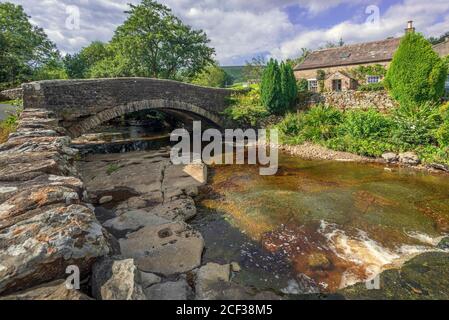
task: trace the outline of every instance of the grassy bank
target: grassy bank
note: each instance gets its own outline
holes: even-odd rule
[[[22,108],[23,104],[22,100],[12,100],[8,101],[4,101],[0,102],[0,104],[5,104],[20,107],[17,111],[9,113],[6,119],[2,120],[0,123],[0,143],[3,143],[7,141],[9,134],[15,131],[17,127],[18,123],[18,121]]]

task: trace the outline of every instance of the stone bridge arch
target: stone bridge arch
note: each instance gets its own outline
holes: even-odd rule
[[[223,122],[219,116],[202,108],[185,102],[160,99],[155,99],[151,100],[146,100],[133,102],[125,105],[117,106],[102,111],[97,114],[82,120],[74,125],[67,128],[72,137],[77,137],[102,124],[116,118],[129,113],[145,110],[174,111],[183,113],[186,112],[197,116],[215,124],[217,127],[223,127]]]
[[[98,125],[121,115],[132,112],[151,109],[169,112],[194,115],[220,126],[223,126],[222,112],[227,108],[227,100],[235,90],[208,88],[170,80],[143,78],[115,78],[113,79],[63,80],[40,81],[22,85],[23,90],[24,108],[28,109],[37,108],[52,111],[60,121],[60,125],[64,127],[75,137],[93,128]]]

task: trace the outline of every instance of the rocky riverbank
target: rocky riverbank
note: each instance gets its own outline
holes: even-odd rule
[[[376,158],[362,156],[346,152],[337,151],[329,149],[320,145],[315,144],[308,142],[306,142],[300,145],[278,145],[279,150],[306,160],[326,160],[346,162],[374,163],[387,165],[387,170],[399,167],[404,167],[411,168],[416,170],[425,171],[433,173],[449,173],[449,168],[447,165],[435,163],[429,164],[423,164],[417,155],[413,152],[396,153],[390,152],[383,154],[382,157]]]

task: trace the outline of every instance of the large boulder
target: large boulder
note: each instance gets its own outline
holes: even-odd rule
[[[89,270],[96,258],[108,254],[110,249],[102,227],[97,221],[92,210],[82,205],[54,205],[35,209],[28,213],[28,219],[20,221],[12,225],[0,228],[0,293],[7,293],[27,288],[56,279],[66,277],[65,271],[67,266],[72,265],[78,266],[82,275]]]
[[[394,163],[398,161],[399,159],[399,158],[398,154],[392,152],[389,152],[382,154],[382,158],[388,163]]]
[[[133,259],[121,260],[116,260],[109,258],[104,258],[93,265],[92,280],[92,293],[95,298],[101,300],[145,300],[145,296],[141,284],[141,274],[134,264]]]
[[[0,300],[93,300],[89,296],[77,290],[73,289],[68,289],[64,280],[61,279],[48,283],[39,286],[4,297],[1,297]]]
[[[404,164],[409,165],[416,165],[420,164],[420,160],[416,153],[412,152],[406,152],[404,153],[400,153],[399,156],[399,161]]]
[[[197,267],[201,264],[201,258],[204,247],[204,241],[200,233],[192,229],[187,224],[180,222],[175,222],[161,225],[145,227],[134,233],[128,235],[128,238],[120,240],[121,253],[126,258],[131,258],[135,259],[136,264],[141,271],[150,272],[166,275],[170,275],[187,272]]]

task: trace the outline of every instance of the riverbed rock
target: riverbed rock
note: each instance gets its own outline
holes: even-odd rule
[[[230,282],[230,264],[221,265],[214,263],[209,263],[197,270],[196,286],[195,284],[196,292],[196,298],[199,300],[213,300],[218,298],[218,296],[222,294],[222,290],[228,286],[221,286],[221,282]]]
[[[113,199],[113,197],[111,196],[104,196],[99,199],[99,204],[101,205],[111,202]]]
[[[83,293],[78,290],[72,289],[67,289],[65,281],[61,279],[32,288],[24,291],[18,292],[14,294],[3,297],[0,297],[0,300],[93,300],[92,298]]]
[[[119,154],[88,155],[83,162],[79,162],[79,169],[85,179],[85,183],[89,193],[116,189],[121,188],[131,188],[136,192],[135,196],[152,194],[154,192],[161,192],[161,186],[164,175],[165,167],[169,164],[169,160],[160,157],[154,158],[147,158],[148,153],[140,152],[130,152],[132,153]]]
[[[399,156],[399,161],[404,164],[411,165],[418,165],[420,162],[420,160],[416,153],[412,152],[406,152],[404,153],[400,153]]]
[[[174,282],[167,282],[153,285],[145,290],[145,295],[148,300],[187,300],[192,294],[191,289],[185,279],[181,279]]]
[[[92,210],[82,205],[54,205],[33,210],[26,213],[29,215],[27,220],[20,221],[13,225],[3,228],[0,233],[0,292],[7,293],[28,288],[65,276],[66,266],[75,265],[79,267],[82,274],[89,270],[95,259],[109,253],[110,249],[104,235],[105,231],[97,221]]]
[[[134,233],[128,235],[126,239],[121,239],[120,243],[122,255],[127,258],[131,258],[135,259],[136,264],[140,270],[147,272],[169,275],[187,272],[197,267],[201,264],[201,258],[204,247],[204,241],[200,233],[194,230],[186,224],[181,222],[175,222],[162,225],[145,227]]]
[[[139,209],[143,209],[155,203],[154,202],[150,202],[144,198],[139,196],[140,197],[132,197],[123,202],[118,205],[116,209],[116,213],[119,215],[128,211]],[[162,195],[161,197],[161,202],[162,200]]]
[[[94,264],[92,272],[92,291],[94,298],[102,300],[145,300],[145,296],[140,283],[141,281],[140,274],[135,265],[133,259],[121,260],[116,260],[109,258],[105,258]]]
[[[116,231],[136,231],[141,228],[147,226],[156,226],[166,224],[172,221],[163,218],[152,213],[142,210],[133,210],[125,213],[113,219],[107,221],[103,224],[106,228],[115,230]],[[116,232],[111,232],[114,234]]]
[[[399,159],[399,155],[395,153],[389,152],[382,154],[382,158],[388,163],[394,163],[398,161]]]
[[[141,279],[141,284],[143,289],[149,288],[152,285],[160,283],[162,279],[158,276],[152,273],[144,272],[140,271]]]
[[[173,221],[187,221],[192,218],[197,214],[197,210],[194,202],[192,198],[186,197],[187,198],[182,198],[166,202],[166,203],[159,205],[152,209],[150,212],[165,219]]]

